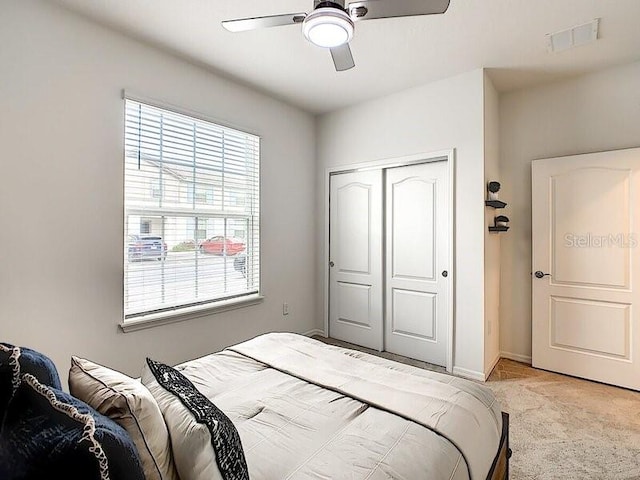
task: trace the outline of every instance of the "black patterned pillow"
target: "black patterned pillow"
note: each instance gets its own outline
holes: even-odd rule
[[[0,435],[0,479],[7,480],[17,479],[64,478],[68,480],[144,480],[139,458],[133,442],[122,427],[97,412],[83,402],[60,390],[43,385],[31,374],[23,374],[20,384],[8,408],[4,427]]]
[[[41,384],[61,390],[62,388],[58,372],[52,360],[44,354],[26,347],[16,347],[7,343],[0,343],[0,347],[11,348],[19,348],[19,354],[20,374],[32,374]]]
[[[12,398],[20,385],[20,365],[19,361],[20,353],[20,349],[16,347],[0,344],[0,432],[4,421],[5,413]]]
[[[164,416],[170,435],[175,464],[181,480],[209,480],[213,479],[234,480],[249,480],[249,474],[239,434],[230,419],[206,397],[182,374],[173,368],[148,358],[142,376],[142,382],[154,396]]]

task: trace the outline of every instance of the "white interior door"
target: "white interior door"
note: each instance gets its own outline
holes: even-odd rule
[[[449,292],[449,200],[449,177],[447,161],[439,161],[430,163],[387,169],[386,174],[386,287],[385,350],[446,367],[448,338]]]
[[[532,228],[533,248],[532,265],[534,273],[532,295],[532,362],[535,367],[640,390],[640,306],[637,282],[640,277],[640,263],[638,229],[640,225],[640,149],[625,150],[541,160],[532,162]]]
[[[331,337],[378,350],[382,350],[383,323],[382,260],[382,170],[372,170],[332,175],[330,181],[330,247],[329,302],[329,325]]]

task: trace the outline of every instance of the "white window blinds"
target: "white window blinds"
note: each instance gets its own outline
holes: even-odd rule
[[[259,137],[202,120],[127,99],[125,125],[125,166],[124,309],[125,321],[147,314],[180,309],[259,293],[259,168],[260,146]]]

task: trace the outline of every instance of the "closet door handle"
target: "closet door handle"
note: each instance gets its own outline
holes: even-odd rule
[[[330,261],[329,264],[329,265],[332,269],[335,265],[333,261]]]
[[[447,276],[448,278],[448,272],[449,271],[446,270],[442,271],[442,276],[446,278]]]

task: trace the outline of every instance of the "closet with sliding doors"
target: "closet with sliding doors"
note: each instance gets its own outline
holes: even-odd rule
[[[415,160],[409,163],[331,172],[329,179],[329,299],[328,303],[329,335],[334,338],[380,351],[387,351],[446,367],[450,341],[451,290],[452,197],[450,158],[446,156],[432,159]]]

